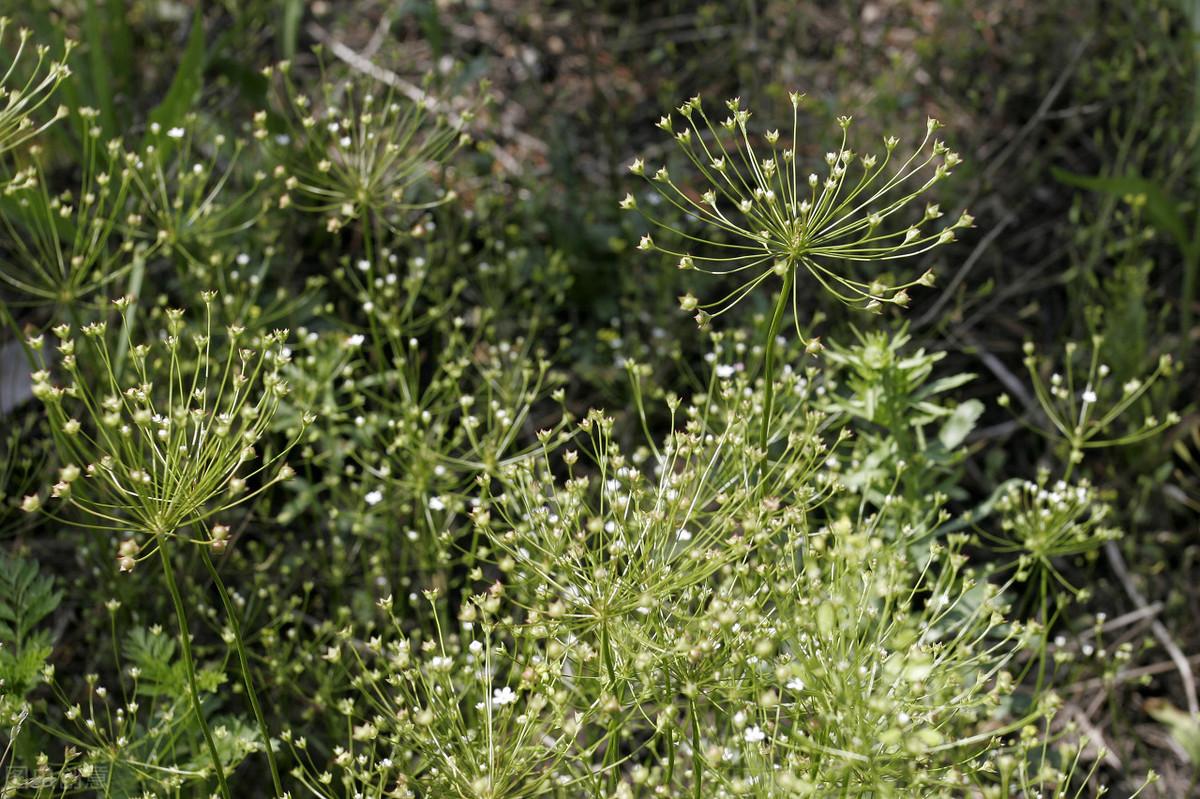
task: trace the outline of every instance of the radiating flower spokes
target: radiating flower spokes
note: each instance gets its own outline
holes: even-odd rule
[[[1055,560],[1087,554],[1100,548],[1104,543],[1121,537],[1121,530],[1114,526],[1113,510],[1103,501],[1099,491],[1086,480],[1075,483],[1058,480],[1051,482],[1049,472],[1042,471],[1036,481],[1013,482],[999,497],[995,506],[1001,515],[999,533],[980,531],[980,535],[991,543],[995,552],[1018,556],[1013,564],[1017,579],[1023,581],[1044,574],[1055,579],[1070,593],[1077,594],[1079,590],[1068,581],[1055,564]]]
[[[243,233],[259,222],[270,208],[265,188],[273,177],[263,170],[255,170],[243,181],[239,168],[246,146],[243,140],[231,140],[219,132],[207,139],[199,128],[199,118],[189,113],[182,126],[165,129],[156,122],[149,126],[149,137],[144,147],[125,154],[125,164],[138,200],[138,215],[127,220],[134,233],[149,238],[149,246],[179,256],[189,263],[202,266],[207,263],[216,243]]]
[[[1162,355],[1150,373],[1121,382],[1111,376],[1111,369],[1102,357],[1104,338],[1098,334],[1092,337],[1090,353],[1081,349],[1076,342],[1067,342],[1061,364],[1046,381],[1043,373],[1050,365],[1045,358],[1039,356],[1031,341],[1024,345],[1025,363],[1036,398],[1052,429],[1033,428],[1045,435],[1059,438],[1067,443],[1069,461],[1072,466],[1082,460],[1084,450],[1130,445],[1147,440],[1180,422],[1178,412],[1169,411],[1162,417],[1148,411],[1150,391],[1160,378],[1173,376],[1179,369],[1169,354]],[[1000,396],[1000,404],[1006,406],[1011,402],[1007,396]]]
[[[27,148],[28,164],[11,175],[2,193],[11,202],[0,216],[0,230],[6,232],[11,251],[6,262],[0,265],[0,280],[20,293],[20,303],[65,305],[100,290],[127,273],[145,253],[146,245],[120,236],[123,221],[130,221],[127,211],[133,172],[122,165],[123,154],[119,138],[101,142],[100,111],[84,106],[72,115],[85,134],[81,137],[78,188],[55,192],[47,172],[47,154],[39,144]]]
[[[123,331],[130,366],[122,369],[107,340],[105,323],[94,323],[83,327],[84,341],[102,372],[95,381],[82,374],[76,360],[76,344],[69,325],[55,327],[65,383],[56,385],[45,367],[34,374],[34,394],[45,404],[52,431],[64,465],[50,496],[79,510],[85,518],[72,522],[85,527],[168,535],[241,504],[293,474],[283,459],[296,441],[261,459],[256,450],[288,388],[280,373],[288,358],[284,330],[243,342],[244,330],[231,326],[224,358],[212,351],[211,316],[207,316],[203,330],[190,338],[194,351],[183,352],[184,312],[168,309],[166,335],[153,345],[130,343],[128,330]],[[42,504],[37,496],[29,497],[27,510],[37,510]],[[213,295],[205,293],[205,309],[211,309]],[[43,345],[37,339],[30,344],[36,353]]]
[[[67,61],[75,45],[70,39],[64,43],[59,59],[51,59],[49,46],[39,45],[33,48],[36,61],[23,84],[15,85],[16,72],[30,45],[32,31],[22,27],[18,32],[15,52],[11,52],[8,66],[0,77],[0,154],[13,149],[34,138],[56,121],[67,115],[66,107],[60,106],[49,120],[39,124],[31,116],[47,102],[60,83],[71,74]],[[0,17],[0,43],[3,39],[11,22],[8,17]]]
[[[286,177],[283,204],[326,216],[329,230],[337,230],[349,220],[367,216],[393,229],[407,219],[403,212],[430,208],[453,199],[453,192],[440,192],[435,199],[414,199],[413,188],[427,177],[431,166],[446,161],[457,149],[471,141],[466,129],[475,114],[472,106],[457,114],[447,112],[427,93],[412,101],[391,85],[376,95],[376,86],[367,82],[334,84],[322,74],[321,93],[316,100],[299,90],[291,80],[291,64],[285,61],[264,74],[281,77],[280,99],[288,132],[274,137],[268,132],[266,111],[255,115],[255,136],[271,150]]]
[[[944,215],[937,204],[928,204],[919,223],[897,227],[884,224],[948,175],[961,159],[934,136],[941,124],[930,118],[922,141],[898,167],[892,168],[899,142],[895,137],[885,138],[883,158],[868,154],[858,159],[847,147],[851,117],[840,117],[841,141],[837,150],[826,154],[824,172],[802,175],[796,151],[800,94],[792,94],[793,122],[792,144],[781,144],[777,129],[761,135],[769,150],[757,149],[748,124],[751,114],[735,99],[726,102],[731,115],[714,125],[696,96],[677,109],[687,125],[677,132],[672,117],[663,117],[658,126],[671,133],[708,188],[698,196],[674,181],[666,167],[651,172],[639,158],[630,165],[632,173],[646,178],[661,197],[688,217],[712,227],[724,235],[710,237],[685,231],[656,216],[646,215],[656,225],[699,247],[677,250],[659,245],[650,234],[643,237],[638,249],[666,253],[678,259],[678,267],[718,275],[750,273],[750,277],[725,296],[711,303],[701,303],[689,293],[680,299],[685,310],[697,310],[701,323],[726,311],[773,274],[785,279],[794,308],[800,291],[793,272],[802,268],[845,304],[875,310],[885,303],[906,306],[910,286],[933,284],[931,271],[902,284],[857,280],[837,268],[838,261],[888,261],[920,255],[955,239],[955,230],[972,225],[972,218],[964,213],[954,223],[937,228],[923,227]],[[627,194],[620,207],[630,209],[639,207],[635,198]]]

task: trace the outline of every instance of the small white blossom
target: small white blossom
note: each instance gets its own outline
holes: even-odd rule
[[[493,705],[501,706],[515,703],[517,699],[517,695],[511,687],[505,686],[505,687],[494,690],[492,699]]]

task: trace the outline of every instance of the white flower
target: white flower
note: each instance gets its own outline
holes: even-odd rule
[[[717,367],[716,371],[719,378],[724,379],[732,377],[735,371],[734,365],[726,364],[722,364]]]
[[[765,733],[759,726],[753,726],[746,729],[744,733],[744,738],[747,743],[757,743],[763,741],[766,737]]]
[[[444,510],[446,506],[444,502],[440,497],[434,496],[429,499],[428,506],[432,511],[440,511]]]
[[[506,686],[502,688],[494,690],[492,699],[493,705],[501,706],[511,704],[517,700],[517,696],[511,687]]]
[[[353,334],[346,339],[345,343],[346,347],[355,348],[362,346],[365,340],[364,334]]]
[[[181,139],[185,134],[185,130],[181,127],[173,127],[167,131],[167,136],[173,139]]]
[[[1082,392],[1082,402],[1090,404],[1097,402],[1097,396],[1094,390],[1089,386]]]
[[[369,506],[374,506],[383,500],[383,493],[379,490],[374,490],[365,495],[364,499]]]
[[[804,690],[805,684],[801,678],[796,677],[787,682],[787,689],[797,692]]]

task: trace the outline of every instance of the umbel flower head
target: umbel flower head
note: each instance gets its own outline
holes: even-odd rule
[[[1000,534],[983,534],[994,544],[996,552],[1017,554],[1015,565],[1017,580],[1027,580],[1043,571],[1057,580],[1068,592],[1077,593],[1078,589],[1070,584],[1055,565],[1054,560],[1087,554],[1101,547],[1104,543],[1121,537],[1121,530],[1111,525],[1113,515],[1110,507],[1101,500],[1100,493],[1088,482],[1070,483],[1060,480],[1051,484],[1048,471],[1041,471],[1036,482],[1024,481],[1012,484],[998,500],[995,507],[1001,513]]]
[[[1117,379],[1103,358],[1104,338],[1098,334],[1092,336],[1090,350],[1074,342],[1067,342],[1061,363],[1057,364],[1038,354],[1032,341],[1024,344],[1025,362],[1036,397],[1051,428],[1034,427],[1046,436],[1058,438],[1067,444],[1069,464],[1074,465],[1082,460],[1084,450],[1128,445],[1144,441],[1180,422],[1179,414],[1170,410],[1162,417],[1151,412],[1154,385],[1162,378],[1169,378],[1179,370],[1169,354],[1161,356],[1152,372],[1124,380]],[[998,401],[1006,407],[1011,400],[1003,394]],[[1048,381],[1044,372],[1051,372]]]
[[[22,303],[67,305],[112,283],[130,270],[139,256],[134,254],[139,245],[131,237],[121,241],[122,216],[126,223],[136,220],[136,215],[125,216],[132,179],[131,170],[124,167],[120,139],[101,141],[100,111],[83,106],[72,116],[82,130],[78,187],[54,193],[44,148],[36,144],[27,148],[28,165],[16,171],[3,190],[9,202],[0,218],[0,229],[7,235],[10,251],[0,266],[0,279],[20,293]]]
[[[272,179],[268,173],[257,169],[244,174],[238,165],[247,143],[240,140],[230,140],[223,134],[206,135],[200,128],[200,119],[194,114],[187,114],[179,126],[167,127],[155,122],[150,124],[144,147],[124,154],[125,166],[131,179],[131,190],[137,196],[136,213],[127,218],[127,224],[152,248],[195,265],[205,265],[222,240],[238,235],[254,226],[268,210],[269,202],[263,189]]]
[[[260,459],[257,449],[287,389],[280,372],[288,360],[284,330],[255,337],[236,327],[227,329],[223,355],[213,340],[209,313],[202,329],[187,337],[182,310],[167,310],[165,333],[151,344],[130,342],[128,329],[123,329],[124,349],[111,346],[104,322],[82,328],[86,359],[80,359],[69,324],[54,328],[62,374],[56,382],[46,368],[35,371],[33,393],[43,402],[62,463],[59,482],[50,491],[53,502],[71,506],[84,516],[81,526],[168,535],[246,501],[293,472],[283,461],[288,446]],[[101,376],[89,379],[80,364],[98,364]],[[25,499],[25,510],[36,510],[43,504],[37,495]],[[38,338],[29,343],[39,358],[44,344]],[[206,310],[211,308],[213,293],[204,294]],[[119,310],[128,307],[128,299],[117,301]],[[128,364],[119,362],[125,350]]]
[[[748,125],[752,113],[736,99],[727,101],[728,117],[715,125],[704,111],[699,97],[693,97],[677,109],[684,122],[678,129],[672,116],[664,116],[657,125],[673,136],[707,187],[697,194],[675,182],[665,166],[654,171],[638,158],[629,167],[634,174],[644,177],[659,195],[687,216],[713,229],[714,237],[679,230],[662,220],[646,214],[653,224],[675,233],[689,246],[677,251],[659,245],[650,234],[642,238],[638,249],[666,253],[678,259],[678,268],[745,277],[739,286],[721,299],[705,304],[689,294],[680,299],[685,310],[696,310],[701,324],[730,308],[773,274],[781,278],[794,308],[799,290],[796,272],[802,269],[846,305],[874,310],[886,303],[906,306],[910,286],[933,284],[931,271],[901,285],[855,279],[839,266],[847,261],[878,262],[918,256],[953,240],[958,229],[970,226],[973,220],[966,212],[950,225],[936,222],[944,215],[936,204],[927,205],[918,222],[898,225],[896,216],[948,175],[961,158],[933,136],[941,124],[930,118],[920,144],[906,158],[898,155],[899,139],[885,137],[882,154],[857,155],[847,148],[851,117],[838,118],[842,141],[837,150],[826,153],[822,168],[808,173],[798,161],[796,134],[801,94],[790,94],[793,111],[792,142],[782,141],[777,129],[755,134]],[[624,209],[637,208],[637,199],[628,194],[621,204]]]
[[[59,59],[52,59],[48,46],[31,44],[32,32],[22,27],[17,33],[15,49],[11,41],[5,42],[5,36],[11,23],[11,18],[0,16],[0,43],[8,58],[8,64],[0,74],[0,153],[13,149],[35,137],[52,124],[67,114],[66,107],[60,106],[49,120],[39,125],[32,116],[50,97],[62,81],[71,74],[67,62],[74,43],[68,40]],[[18,76],[23,57],[28,55],[29,50],[33,51],[34,62],[23,84]]]
[[[403,212],[431,207],[453,198],[444,193],[435,200],[419,201],[412,196],[414,187],[428,175],[431,167],[448,159],[457,149],[471,140],[466,130],[475,112],[471,106],[458,113],[440,110],[443,106],[423,90],[414,100],[404,96],[395,88],[362,79],[338,83],[323,79],[316,99],[300,91],[291,79],[291,64],[284,62],[264,74],[280,77],[286,134],[273,135],[268,131],[266,111],[255,115],[255,137],[266,144],[279,163],[278,172],[285,177],[285,192],[280,204],[324,215],[332,232],[350,220],[370,216],[391,227],[403,219]]]

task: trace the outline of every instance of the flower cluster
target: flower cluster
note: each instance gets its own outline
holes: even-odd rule
[[[1181,421],[1177,412],[1169,411],[1161,417],[1149,409],[1150,390],[1160,379],[1175,374],[1178,368],[1169,353],[1160,357],[1153,371],[1145,377],[1131,377],[1123,382],[1113,379],[1110,368],[1102,359],[1104,338],[1096,334],[1090,341],[1090,352],[1070,341],[1066,346],[1062,371],[1052,371],[1047,380],[1045,373],[1053,366],[1037,356],[1033,343],[1025,344],[1025,362],[1037,400],[1053,429],[1041,432],[1048,436],[1061,438],[1069,447],[1068,457],[1072,465],[1082,461],[1084,450],[1126,445],[1151,438]],[[1140,421],[1130,423],[1127,418],[1138,409],[1142,410]],[[1002,395],[1001,404],[1008,405],[1009,399]]]
[[[1069,584],[1055,564],[1054,560],[1095,552],[1104,542],[1118,539],[1122,532],[1111,524],[1113,514],[1094,487],[1086,481],[1070,484],[1061,480],[1051,483],[1047,472],[1042,472],[1037,481],[1019,481],[1010,486],[998,499],[995,508],[1000,515],[1001,535],[993,538],[996,552],[1017,554],[1016,575],[1019,580],[1026,580],[1032,575],[1044,573],[1054,577],[1073,594],[1077,589]]]
[[[30,147],[31,164],[17,171],[5,187],[4,195],[12,200],[11,211],[0,216],[0,226],[13,244],[12,260],[0,263],[0,279],[33,301],[66,305],[105,287],[128,272],[135,258],[136,242],[121,236],[123,226],[139,222],[139,216],[127,210],[133,171],[125,166],[120,140],[113,139],[102,143],[97,110],[86,107],[79,109],[76,120],[83,131],[79,188],[52,194],[40,147]]]
[[[391,785],[391,796],[439,796],[479,799],[538,796],[569,787],[580,778],[568,769],[567,759],[587,758],[593,754],[576,740],[579,732],[598,710],[595,706],[575,709],[565,647],[546,654],[528,636],[514,636],[502,627],[499,596],[491,592],[474,596],[463,609],[458,630],[417,644],[404,632],[408,622],[395,616],[390,596],[378,602],[388,621],[387,628],[358,648],[345,639],[327,651],[326,659],[345,668],[355,688],[338,705],[352,731],[347,742],[335,748],[332,765],[345,785],[368,791],[376,785]],[[297,773],[317,796],[329,770],[316,769],[306,740],[285,733],[284,738],[305,768]]]
[[[170,535],[247,501],[293,473],[284,461],[287,446],[260,459],[257,449],[288,386],[280,374],[288,359],[285,330],[250,339],[240,327],[229,326],[222,342],[214,341],[211,314],[212,295],[205,295],[205,320],[198,330],[188,331],[182,310],[168,310],[164,335],[148,343],[134,343],[125,324],[118,342],[110,342],[106,321],[85,325],[79,347],[69,324],[54,328],[62,378],[56,381],[47,367],[35,372],[33,393],[45,406],[62,464],[47,510],[76,524],[113,531],[133,530],[152,536]],[[119,547],[122,569],[132,569],[141,546],[132,538]],[[101,365],[100,378],[91,382],[83,370],[82,363]],[[24,500],[25,510],[39,510],[45,500],[32,494]],[[45,342],[35,338],[28,345],[41,358]],[[127,297],[116,304],[121,311],[132,301]],[[80,513],[79,519],[63,512],[68,507]]]
[[[375,87],[353,82],[341,84],[325,81],[316,100],[300,90],[291,80],[291,63],[284,62],[266,71],[268,78],[278,77],[287,133],[272,134],[267,127],[267,112],[256,114],[254,136],[268,146],[278,162],[287,192],[282,201],[299,209],[325,216],[331,232],[353,219],[371,220],[395,228],[405,221],[402,212],[446,202],[452,195],[445,193],[433,200],[413,199],[412,188],[425,178],[430,166],[445,160],[470,139],[465,130],[473,115],[470,109],[454,115],[434,111],[437,103],[425,92],[415,101],[405,98],[393,87],[378,95]]]
[[[966,212],[950,225],[937,226],[942,212],[937,204],[928,204],[918,220],[898,224],[906,208],[947,176],[961,158],[933,136],[940,124],[930,118],[923,139],[907,158],[896,155],[899,139],[885,138],[882,154],[857,155],[847,148],[851,118],[840,116],[841,144],[825,156],[823,169],[804,174],[797,127],[802,95],[792,94],[792,141],[781,140],[777,129],[758,133],[749,126],[751,114],[736,98],[727,102],[728,117],[714,125],[696,96],[677,109],[684,123],[677,131],[674,118],[665,115],[658,126],[671,133],[705,185],[704,190],[676,182],[665,165],[655,170],[639,158],[630,165],[631,172],[647,179],[653,189],[674,208],[713,231],[712,237],[675,228],[669,221],[644,213],[651,222],[685,240],[685,250],[676,250],[658,244],[650,234],[643,237],[638,249],[673,255],[679,268],[745,278],[731,293],[705,304],[689,293],[680,300],[684,310],[697,311],[701,323],[726,311],[773,275],[783,280],[785,300],[796,306],[803,290],[795,274],[801,269],[845,304],[875,310],[885,303],[903,306],[909,302],[908,287],[933,284],[931,271],[903,284],[855,279],[842,262],[882,262],[917,256],[953,240],[957,230],[970,226],[973,220]],[[640,207],[633,194],[620,203],[626,210]]]
[[[165,128],[157,123],[151,123],[147,140],[141,149],[125,153],[125,163],[138,197],[136,215],[128,220],[131,234],[167,255],[176,256],[185,264],[202,264],[208,261],[215,245],[252,228],[270,209],[270,201],[265,189],[274,176],[264,169],[255,169],[245,176],[238,170],[247,144],[220,133],[205,136],[195,115],[188,115],[180,126]]]
[[[10,49],[10,42],[5,45],[8,64],[0,78],[0,155],[18,147],[41,134],[44,130],[67,113],[61,105],[49,120],[39,123],[32,116],[46,103],[57,88],[71,74],[67,62],[75,43],[67,40],[58,59],[52,57],[48,45],[32,45],[32,30],[22,28],[17,31],[15,51]],[[24,82],[20,83],[19,69],[23,67],[31,48],[35,61]],[[4,42],[12,23],[10,17],[0,16],[0,42]]]

